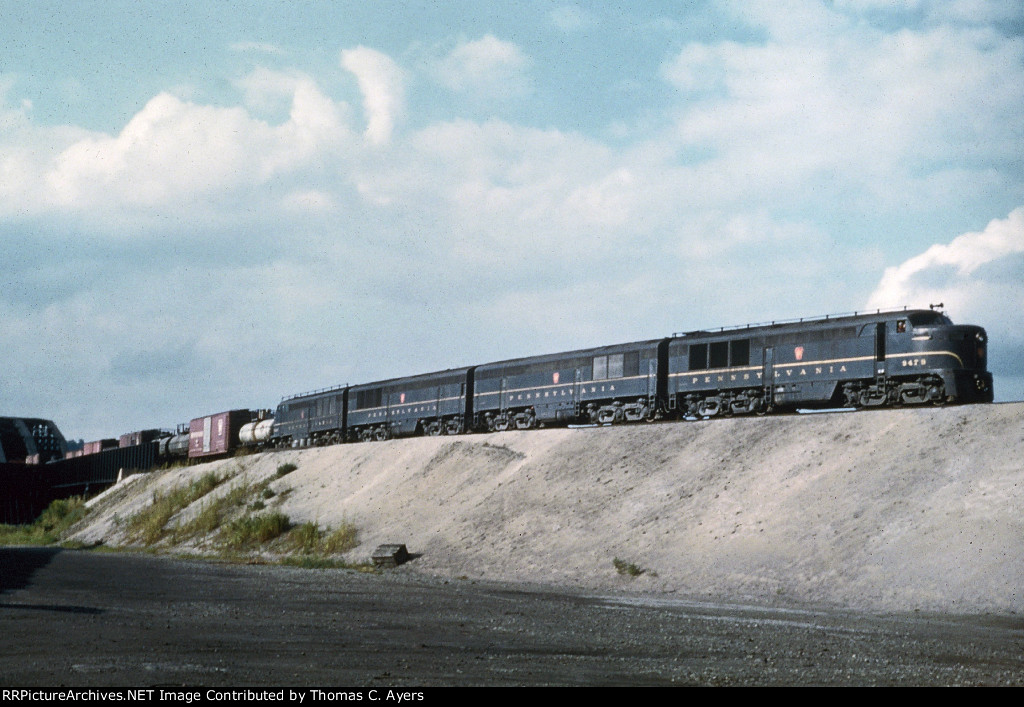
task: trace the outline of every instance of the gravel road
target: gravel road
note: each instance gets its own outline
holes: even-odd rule
[[[303,570],[275,566],[235,565],[143,555],[0,547],[0,684],[7,686],[149,686],[153,685],[398,687],[403,686],[666,685],[899,685],[903,686],[1024,685],[1024,620],[1015,615],[958,615],[873,613],[794,606],[750,606],[620,593],[587,594],[539,586],[437,578],[414,573],[408,566],[377,575],[341,570]]]

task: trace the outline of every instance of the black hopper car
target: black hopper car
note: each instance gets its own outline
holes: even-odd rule
[[[902,310],[844,315],[681,333],[665,338],[504,361],[396,379],[311,392],[284,399],[258,441],[261,446],[292,447],[384,439],[403,436],[456,434],[559,425],[702,418],[819,408],[863,408],[923,404],[980,403],[993,401],[992,376],[987,370],[987,336],[982,327],[954,324],[939,310]]]

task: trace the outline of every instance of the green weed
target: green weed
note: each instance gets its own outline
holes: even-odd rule
[[[73,497],[71,498],[54,500],[33,523],[25,525],[0,525],[0,545],[48,545],[58,542],[62,534],[72,525],[83,518],[88,511],[83,497]]]
[[[319,548],[323,533],[316,522],[307,522],[292,528],[289,533],[289,541],[292,548],[304,554],[312,554]]]
[[[290,524],[289,516],[276,512],[268,514],[255,516],[249,515],[238,518],[227,524],[222,530],[222,535],[229,546],[234,548],[241,549],[249,548],[266,543],[278,537],[289,530]]]
[[[227,479],[212,472],[208,472],[188,485],[176,487],[163,494],[154,493],[151,505],[129,518],[127,522],[128,535],[146,545],[152,545],[164,538],[167,533],[166,526],[171,517],[207,494]]]
[[[293,463],[285,463],[278,466],[276,473],[278,478],[282,477],[294,471],[299,467]]]
[[[342,521],[338,528],[331,532],[323,539],[322,548],[323,552],[327,554],[338,554],[346,552],[354,548],[358,545],[358,530],[356,526],[346,521]]]
[[[633,563],[629,563],[616,557],[613,560],[613,565],[618,573],[618,574],[627,576],[634,577],[644,574],[646,570],[642,569]]]

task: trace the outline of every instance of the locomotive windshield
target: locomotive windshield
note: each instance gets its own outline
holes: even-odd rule
[[[908,318],[914,327],[922,327],[938,325],[952,325],[951,320],[944,315],[937,312],[922,312],[918,313],[911,313]]]

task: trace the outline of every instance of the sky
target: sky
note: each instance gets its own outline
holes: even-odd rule
[[[220,1],[180,2],[0,0],[0,337],[5,365],[0,382],[0,414],[52,418],[68,438],[100,439],[235,408],[271,408],[290,394],[517,357],[661,337],[680,331],[880,308],[942,304],[952,320],[986,327],[997,401],[1024,397],[1024,4],[967,0],[781,0],[777,2]]]

